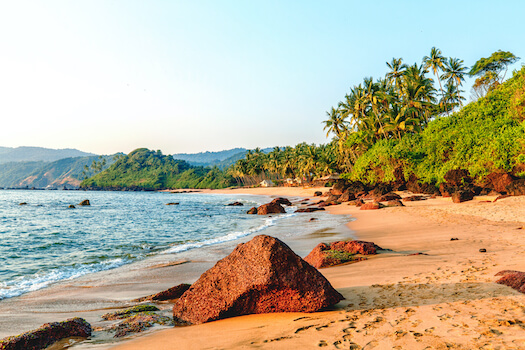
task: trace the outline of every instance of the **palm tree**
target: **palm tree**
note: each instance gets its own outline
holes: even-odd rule
[[[340,138],[343,132],[346,128],[345,118],[339,109],[336,109],[332,107],[330,111],[326,113],[329,118],[325,121],[322,122],[325,124],[323,130],[327,130],[327,138],[331,132],[338,138]]]
[[[447,84],[454,84],[456,87],[456,93],[460,92],[459,88],[463,84],[464,80],[465,82],[464,75],[468,73],[466,72],[467,68],[463,64],[463,60],[455,58],[450,58],[445,62],[444,73],[440,79],[447,80]],[[460,100],[460,106],[461,104],[461,98]]]
[[[386,62],[386,65],[390,68],[390,72],[386,73],[386,78],[389,82],[395,86],[397,91],[399,92],[402,79],[406,70],[407,66],[407,65],[402,63],[402,58],[392,58],[392,62]]]
[[[430,56],[425,56],[423,59],[423,64],[425,69],[431,69],[436,77],[438,81],[442,95],[444,94],[439,74],[438,73],[439,70],[443,71],[445,64],[445,59],[442,55],[441,50],[433,46],[431,50]]]

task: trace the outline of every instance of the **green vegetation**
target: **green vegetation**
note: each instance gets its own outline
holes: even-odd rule
[[[354,259],[355,254],[354,254],[339,250],[328,250],[323,252],[326,258],[331,259],[337,261],[337,264],[347,262],[355,260]]]
[[[216,167],[212,168],[194,167],[182,160],[176,160],[172,157],[164,155],[159,151],[153,151],[142,148],[133,151],[129,154],[121,156],[107,169],[82,182],[80,187],[90,189],[131,189],[154,190],[173,188],[221,188],[228,187],[234,184],[233,179]]]

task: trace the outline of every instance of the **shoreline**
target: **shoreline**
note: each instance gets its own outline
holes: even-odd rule
[[[22,333],[37,328],[45,323],[65,320],[72,317],[83,317],[95,327],[105,324],[99,317],[104,313],[117,310],[137,304],[133,299],[156,293],[182,283],[192,283],[218,260],[229,254],[237,244],[249,240],[258,232],[234,240],[210,245],[173,254],[159,254],[117,268],[85,275],[72,280],[63,280],[52,284],[44,288],[0,301],[0,328],[1,338]],[[78,343],[74,348],[107,348],[122,341],[100,338],[91,343]],[[316,242],[316,236],[310,239],[289,237],[289,240],[294,242],[294,250],[303,250],[307,253],[312,248],[304,242]],[[164,314],[169,315],[171,310],[167,304],[160,306]],[[269,199],[272,195],[262,194],[255,194]],[[302,196],[292,196],[298,199]],[[261,232],[266,232],[271,226]],[[280,227],[278,222],[276,227]]]
[[[410,349],[437,348],[478,349],[494,347],[513,348],[525,347],[524,324],[520,319],[525,308],[525,295],[505,286],[495,284],[497,272],[507,269],[525,270],[525,239],[521,230],[525,228],[525,196],[506,198],[493,203],[494,198],[479,197],[472,201],[454,205],[449,198],[438,198],[420,202],[409,202],[406,206],[367,211],[345,204],[325,208],[332,214],[349,214],[357,219],[346,224],[359,239],[373,242],[393,251],[358,263],[321,269],[320,271],[346,299],[335,306],[334,310],[308,314],[270,314],[242,316],[194,326],[161,330],[120,343],[113,349],[163,349],[252,348],[286,349],[297,347],[309,348],[326,347],[333,349],[355,347],[362,348],[391,349],[395,347]],[[242,189],[252,194],[272,193],[270,189]],[[281,189],[273,194],[285,197],[286,190]],[[317,239],[317,243],[331,240],[327,237]],[[487,249],[487,253],[480,253],[481,248]]]

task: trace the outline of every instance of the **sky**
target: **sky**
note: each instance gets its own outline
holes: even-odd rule
[[[127,153],[139,147],[161,150],[164,154],[216,151],[238,147],[252,148],[294,145],[303,142],[319,144],[328,142],[322,123],[328,110],[342,100],[351,87],[362,82],[365,77],[381,78],[388,71],[385,62],[401,56],[406,63],[418,63],[435,45],[447,57],[459,57],[468,66],[500,49],[525,58],[522,17],[525,12],[525,2],[516,0],[496,4],[492,1],[308,1],[147,0],[67,0],[25,1],[0,0],[0,147],[36,146],[54,148],[74,148],[99,154]],[[471,81],[467,81],[465,96],[469,97]],[[519,68],[525,60],[521,60],[512,67]]]

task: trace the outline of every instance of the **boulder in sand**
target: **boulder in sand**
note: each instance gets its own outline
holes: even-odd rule
[[[382,250],[382,248],[371,242],[361,241],[338,241],[330,244],[320,243],[303,259],[314,267],[319,268],[333,266],[352,261],[359,261],[365,259],[362,257],[356,257],[355,254],[368,255],[372,255],[377,253],[377,250]]]
[[[384,206],[379,203],[374,201],[375,202],[370,202],[362,204],[360,208],[360,210],[376,210],[381,208],[384,207]]]
[[[174,304],[173,311],[175,324],[197,324],[235,316],[260,313],[289,312],[314,312],[338,303],[343,298],[318,271],[298,256],[284,243],[278,239],[260,234],[247,243],[239,244],[231,254],[218,262],[201,276]]]
[[[512,270],[504,270],[496,274],[496,276],[502,276],[496,283],[505,285],[510,287],[522,293],[525,293],[525,272],[516,271]]]
[[[455,203],[459,203],[472,200],[474,197],[474,193],[470,191],[466,191],[460,190],[461,191],[454,192],[451,197],[452,197],[452,201]]]
[[[279,203],[275,202],[269,202],[271,203],[264,204],[257,208],[257,214],[259,215],[276,214],[281,213],[285,213],[285,210]]]
[[[86,338],[91,336],[92,330],[91,325],[82,318],[73,318],[65,321],[49,323],[43,325],[39,328],[22,334],[17,336],[8,337],[0,340],[0,349],[5,350],[32,350],[43,349],[60,340],[65,338],[76,337],[82,337]]]

